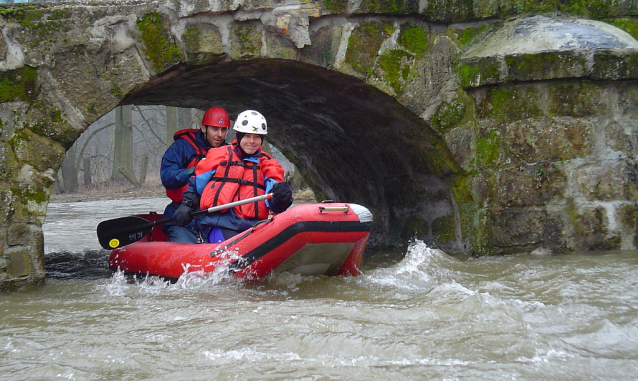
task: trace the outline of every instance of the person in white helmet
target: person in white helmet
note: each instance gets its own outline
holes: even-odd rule
[[[195,172],[195,176],[190,182],[190,186],[184,194],[184,199],[175,214],[175,222],[182,227],[191,222],[192,218],[190,214],[198,208],[203,209],[273,192],[273,199],[243,205],[227,210],[203,215],[196,220],[204,237],[208,237],[208,242],[220,242],[253,226],[259,221],[267,219],[270,212],[281,213],[293,203],[292,192],[284,179],[284,169],[275,159],[261,149],[267,130],[267,122],[262,114],[253,110],[246,110],[238,115],[233,128],[236,134],[236,141],[231,145],[209,150],[205,159],[198,163]]]

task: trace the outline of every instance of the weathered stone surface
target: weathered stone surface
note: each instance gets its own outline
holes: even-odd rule
[[[638,42],[629,34],[606,23],[592,20],[572,19],[561,17],[549,17],[540,15],[509,22],[482,41],[471,47],[462,57],[460,69],[462,87],[475,87],[505,82],[516,82],[546,80],[550,79],[590,77],[596,79],[629,79],[636,78],[636,53]]]
[[[620,53],[612,51],[607,53],[598,53],[594,55],[593,60],[594,60],[593,67],[591,74],[591,79],[607,79],[611,80],[626,79],[634,79],[638,78],[638,51]]]
[[[223,49],[222,36],[218,28],[214,25],[206,23],[192,23],[187,25],[186,29],[182,35],[182,40],[185,47],[187,60],[195,65],[199,65],[215,63],[222,59],[225,54]]]
[[[574,242],[574,248],[577,250],[611,250],[620,249],[621,238],[619,234],[608,231],[609,221],[607,214],[606,209],[602,207],[583,207],[581,210],[577,211],[573,222],[575,234],[579,237]]]
[[[474,168],[474,153],[472,149],[474,133],[472,126],[462,126],[449,130],[445,135],[445,139],[452,153],[461,167],[466,171]]]
[[[29,243],[30,239],[30,230],[27,224],[23,223],[15,223],[9,225],[8,232],[7,236],[8,236],[7,244],[10,246],[25,245]]]
[[[580,192],[590,201],[597,200],[609,201],[613,200],[634,199],[635,194],[628,188],[632,187],[632,182],[626,175],[636,176],[626,168],[626,163],[615,161],[597,164],[580,167],[576,172],[577,180]]]
[[[620,230],[623,232],[622,237],[621,249],[632,249],[638,242],[638,204],[627,203],[616,209],[616,219],[620,225]]]
[[[492,243],[496,248],[494,253],[501,254],[507,254],[524,251],[530,251],[540,246],[543,242],[543,233],[546,217],[546,212],[540,208],[529,208],[523,209],[514,208],[491,212],[490,218],[492,221]]]
[[[517,167],[500,169],[498,175],[498,182],[496,188],[497,199],[500,205],[508,207],[541,206],[553,199],[561,197],[567,184],[565,175],[558,167],[547,162],[540,162]]]
[[[588,66],[587,57],[577,52],[569,51],[560,51],[556,52],[540,52],[533,54],[510,55],[505,58],[505,63],[508,68],[507,75],[502,79],[506,82],[523,81],[534,81],[552,78],[556,79],[561,78],[577,78],[586,76],[588,73]]]
[[[41,136],[35,134],[26,128],[15,132],[8,142],[16,156],[17,162],[28,164],[40,171],[45,171],[51,168],[57,168],[64,156],[64,148],[61,146]]]
[[[8,258],[6,270],[7,275],[12,278],[16,278],[23,277],[27,276],[33,273],[33,270],[29,252],[26,248],[20,247],[21,248],[10,249],[5,251],[4,255]]]
[[[507,158],[516,163],[535,163],[543,161],[552,161],[573,159],[591,152],[590,136],[592,129],[589,124],[578,119],[558,117],[554,118],[545,117],[538,119],[529,119],[522,121],[516,121],[507,125],[504,135],[504,149],[507,153]]]

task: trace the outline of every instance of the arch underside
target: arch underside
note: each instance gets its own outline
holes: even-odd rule
[[[403,221],[410,218],[428,221],[441,214],[441,199],[447,199],[452,171],[445,163],[450,163],[448,151],[434,152],[445,146],[425,121],[412,113],[388,95],[356,78],[331,70],[295,61],[272,59],[259,59],[198,67],[181,66],[167,72],[141,89],[129,94],[121,104],[156,104],[203,109],[216,105],[226,108],[233,117],[243,110],[254,109],[265,114],[269,125],[268,141],[285,154],[296,166],[314,190],[323,198],[344,202],[360,203],[374,211],[375,227],[370,242],[372,246],[405,243],[410,233],[405,231]]]

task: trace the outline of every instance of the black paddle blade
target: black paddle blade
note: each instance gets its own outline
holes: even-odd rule
[[[149,233],[151,229],[157,223],[151,222],[141,217],[131,216],[104,221],[98,224],[97,229],[97,234],[100,245],[105,249],[112,250],[139,240]]]

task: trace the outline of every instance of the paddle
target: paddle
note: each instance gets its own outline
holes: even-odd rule
[[[174,221],[174,217],[164,219],[156,221],[149,221],[141,217],[133,216],[128,216],[104,221],[98,224],[97,229],[97,234],[100,245],[105,249],[115,249],[128,244],[138,241],[151,231],[154,226]],[[203,210],[193,212],[189,215],[194,216],[210,213],[250,203],[273,198],[271,193],[263,195],[233,202],[227,204],[216,206]]]

